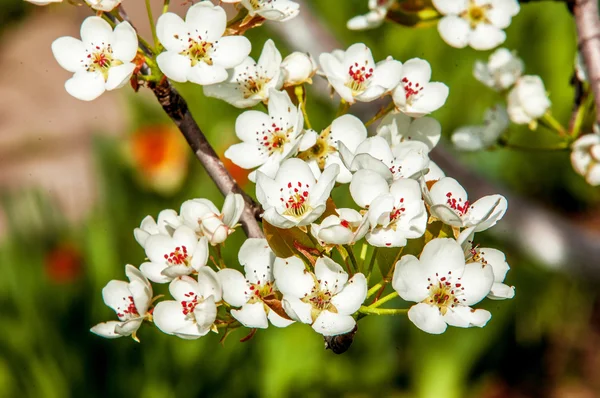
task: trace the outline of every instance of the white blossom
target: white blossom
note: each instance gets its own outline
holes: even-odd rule
[[[594,127],[595,133],[584,135],[579,138],[572,144],[571,161],[573,167],[576,172],[584,177],[587,183],[593,186],[600,185],[600,136],[596,124]]]
[[[225,157],[230,159],[235,164],[245,169],[250,169],[254,168],[270,177],[274,177],[282,161],[294,154],[300,149],[305,149],[314,144],[316,138],[303,135],[304,119],[299,106],[294,106],[286,91],[278,91],[271,89],[269,97],[268,114],[260,111],[250,110],[243,113],[237,118],[235,128],[237,137],[243,142],[230,146],[225,152]],[[256,170],[248,175],[251,181],[256,181]]]
[[[271,20],[281,22],[287,21],[297,16],[299,12],[299,4],[290,0],[220,0],[225,3],[238,3],[244,6],[248,11],[250,16],[259,16],[267,20]]]
[[[395,181],[389,187],[386,180],[379,174],[370,170],[364,169],[356,172],[350,185],[351,196],[358,205],[364,208],[368,208],[367,216],[370,226],[370,230],[366,237],[369,244],[378,247],[401,247],[407,245],[407,239],[412,239],[420,237],[424,234],[427,224],[427,214],[424,203],[421,197],[421,189],[419,184],[416,180],[401,178]]]
[[[284,160],[274,178],[270,178],[261,172],[257,172],[256,195],[264,210],[262,217],[271,224],[277,227],[286,229],[298,226],[308,226],[323,214],[326,208],[326,202],[329,197],[339,171],[339,166],[335,164],[328,166],[316,181],[309,166],[302,160],[295,158]]]
[[[170,79],[179,82],[191,82],[202,85],[207,85],[223,82],[228,78],[227,70],[240,65],[247,57],[251,49],[251,44],[245,36],[223,36],[227,27],[227,17],[225,11],[219,6],[215,6],[209,1],[201,1],[188,9],[185,21],[180,18],[176,13],[167,12],[159,17],[156,27],[157,36],[166,50],[157,56],[156,61],[162,72]]]
[[[463,48],[468,45],[476,50],[488,50],[496,47],[505,41],[506,35],[503,30],[509,26],[513,17],[520,11],[519,1],[513,0],[433,0],[433,5],[444,17],[438,22],[438,30],[443,40],[452,47]]]
[[[429,150],[433,149],[439,141],[441,136],[441,125],[436,119],[429,117],[423,117],[414,119],[400,112],[393,112],[387,114],[382,120],[377,129],[377,135],[386,139],[392,150],[403,142],[412,140],[422,142],[427,145]]]
[[[402,63],[390,58],[375,64],[371,51],[364,43],[356,43],[349,47],[340,60],[340,54],[324,53],[320,55],[319,60],[321,66],[328,81],[342,99],[352,105],[355,101],[370,102],[388,93],[399,83]]]
[[[58,3],[63,1],[61,0],[25,0],[28,1],[30,3],[35,4],[33,5],[44,6],[53,3]]]
[[[463,251],[459,243],[451,239],[437,239],[432,240],[425,245],[419,259],[412,255],[405,255],[396,263],[392,282],[392,286],[404,300],[418,303],[410,308],[408,312],[408,318],[420,329],[428,333],[437,334],[443,333],[449,325],[457,327],[483,327],[492,316],[488,311],[480,309],[474,310],[470,306],[479,302],[488,295],[494,282],[494,273],[490,265],[473,262],[466,264]]]
[[[236,107],[241,108],[251,107],[263,101],[267,102],[269,94],[271,88],[278,90],[282,87],[284,78],[281,67],[282,58],[273,41],[270,38],[265,44],[258,62],[255,62],[253,58],[248,57],[240,64],[229,71],[227,79],[221,83],[204,86],[204,93],[206,96],[213,97],[223,100]]]
[[[152,235],[162,234],[163,235],[171,236],[176,228],[182,225],[182,221],[177,212],[171,209],[167,209],[160,212],[156,221],[150,216],[146,216],[142,221],[139,228],[134,228],[134,236],[137,242],[144,248],[147,238]]]
[[[529,124],[542,117],[546,112],[551,104],[545,89],[544,84],[539,76],[526,75],[520,78],[508,94],[508,107],[507,111],[512,122],[518,124]]]
[[[208,267],[204,267],[198,272],[198,281],[188,276],[182,276],[175,279],[169,284],[169,291],[175,300],[160,301],[156,306],[153,313],[154,323],[162,332],[185,339],[196,339],[205,335],[213,329],[217,314],[216,303],[222,300],[222,289],[216,272]]]
[[[351,30],[363,30],[376,28],[382,25],[385,20],[387,14],[390,7],[394,4],[396,0],[369,0],[368,7],[369,5],[369,12],[363,15],[356,16],[350,19],[347,23],[347,28]]]
[[[213,246],[224,242],[229,235],[233,233],[244,209],[245,204],[242,195],[230,193],[226,196],[222,211],[219,211],[211,201],[206,199],[194,199],[184,202],[181,207],[181,217],[186,225],[195,230],[198,236],[202,236],[206,237],[209,243]]]
[[[474,226],[474,232],[483,231],[495,225],[503,216],[507,208],[507,200],[500,194],[484,196],[472,204],[468,199],[467,193],[461,185],[454,179],[450,177],[444,177],[438,181],[433,185],[425,196],[429,203],[431,215],[448,225],[459,228]]]
[[[357,148],[354,153],[345,147],[343,143],[339,142],[339,148],[342,160],[344,164],[349,170],[353,172],[364,169],[375,171],[390,182],[402,178],[417,178],[427,171],[430,161],[428,157],[429,150],[428,145],[420,141],[414,140],[405,141],[398,144],[392,149],[384,137],[378,136],[366,138]]]
[[[511,87],[523,73],[524,67],[523,61],[517,56],[515,51],[511,51],[505,48],[500,48],[491,54],[487,63],[477,60],[474,65],[473,74],[476,79],[485,85],[497,91],[502,91]]]
[[[85,0],[86,3],[90,5],[93,9],[95,9],[99,11],[109,12],[111,11],[120,5],[123,0]]]
[[[310,54],[301,52],[293,52],[282,60],[281,67],[284,74],[284,87],[299,85],[305,83],[312,84],[312,78],[315,74],[317,70],[317,66],[316,62]]]
[[[62,37],[55,40],[52,44],[52,51],[57,61],[62,67],[75,75],[65,83],[65,88],[68,93],[76,98],[86,101],[94,100],[107,90],[113,90],[121,87],[128,83],[136,66],[132,62],[137,53],[138,45],[137,34],[128,22],[119,23],[113,30],[109,24],[101,18],[93,16],[85,19],[81,27],[81,40],[70,37]]]
[[[304,264],[298,257],[290,257],[285,259],[277,258],[274,265],[274,274],[276,283],[279,289],[283,294],[283,303],[286,313],[294,320],[311,325],[315,331],[325,336],[330,336],[342,334],[349,332],[355,327],[356,321],[351,315],[358,310],[366,297],[367,291],[367,284],[365,276],[361,273],[356,274],[348,280],[348,275],[339,264],[327,257],[321,257],[317,259],[314,269],[314,273],[306,271]]]
[[[136,333],[144,320],[149,316],[148,312],[153,296],[152,286],[146,278],[138,269],[131,265],[126,265],[125,272],[130,282],[114,280],[110,281],[102,290],[103,299],[106,305],[113,309],[116,313],[120,321],[110,321],[98,324],[89,330],[94,333],[105,338],[115,338],[132,335],[135,340],[137,340]]]
[[[337,215],[330,215],[324,218],[320,224],[311,224],[311,234],[318,240],[320,245],[324,247],[331,245],[341,245],[354,244],[365,236],[369,229],[368,219],[357,211],[353,209],[345,208],[335,209]]]
[[[349,151],[355,151],[359,144],[363,142],[367,136],[367,129],[360,119],[350,114],[346,114],[335,119],[330,126],[325,129],[317,136],[313,130],[307,131],[307,134],[311,134],[315,136],[314,145],[302,152],[299,157],[307,162],[317,179],[324,169],[333,164],[337,164],[340,168],[340,172],[335,180],[340,183],[349,183],[352,177],[351,173],[344,165],[340,157],[338,150],[340,145],[344,145]]]
[[[208,240],[205,236],[198,239],[196,232],[187,225],[181,225],[174,230],[172,236],[160,234],[152,235],[147,238],[145,242],[145,249],[146,255],[149,261],[142,264],[139,268],[147,278],[156,283],[165,283],[183,275],[188,275],[200,271],[201,268],[205,267],[208,259]]]
[[[488,295],[487,298],[494,300],[512,299],[515,294],[515,287],[504,284],[507,273],[510,269],[505,256],[501,251],[493,248],[483,248],[474,244],[474,227],[469,227],[462,232],[457,239],[458,243],[461,244],[465,254],[465,260],[467,264],[475,262],[483,266],[487,265],[491,266],[494,274],[494,282]]]
[[[420,117],[430,113],[440,108],[445,103],[449,93],[448,87],[444,84],[439,82],[430,82],[432,72],[430,65],[427,61],[418,58],[414,58],[409,60],[402,65],[399,84],[395,88],[392,93],[393,100],[397,108],[402,112],[411,117]]]
[[[239,251],[238,258],[240,264],[244,267],[245,275],[235,269],[227,268],[219,271],[218,275],[222,285],[224,301],[234,307],[242,307],[238,309],[232,309],[230,314],[247,328],[267,328],[269,320],[275,327],[286,327],[294,321],[284,318],[271,309],[263,300],[274,300],[277,289],[274,283],[273,270],[273,265],[276,258],[265,239],[251,239],[245,241]]]
[[[509,117],[505,107],[499,104],[486,110],[484,114],[484,125],[473,125],[461,127],[454,132],[451,139],[457,149],[465,151],[475,151],[488,148],[496,144],[497,140],[506,130],[510,123]]]

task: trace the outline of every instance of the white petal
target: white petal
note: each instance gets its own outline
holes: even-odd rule
[[[395,268],[392,281],[392,286],[404,300],[416,302],[420,302],[429,296],[427,277],[423,272],[420,262],[414,255],[405,255],[395,264]]]
[[[353,330],[356,325],[356,322],[352,316],[338,314],[325,310],[316,319],[312,326],[316,332],[325,336],[333,336],[347,333]]]
[[[308,273],[302,260],[294,256],[285,259],[281,258],[276,258],[274,265],[274,276],[276,285],[279,291],[281,291],[283,295],[295,298],[302,298],[311,292],[315,284],[313,277],[310,273]]]
[[[167,51],[158,55],[156,61],[161,71],[170,79],[177,82],[187,82],[189,72],[191,68],[190,59],[174,51]]]
[[[320,283],[321,289],[329,291],[335,294],[342,290],[342,289],[348,280],[348,275],[341,266],[331,259],[327,257],[321,257],[317,259],[315,266],[315,275]]]
[[[468,223],[471,225],[476,225],[475,232],[483,231],[495,225],[504,215],[507,209],[507,200],[501,195],[490,195],[481,198],[471,205],[468,214]]]
[[[438,11],[443,14],[454,14],[456,15],[461,13],[466,10],[468,5],[467,0],[433,0],[433,4]]]
[[[294,323],[294,321],[289,319],[284,318],[279,315],[275,312],[271,310],[269,310],[267,314],[268,320],[270,321],[273,326],[280,328],[286,327]]]
[[[267,315],[265,311],[264,304],[261,302],[257,302],[252,304],[244,304],[240,310],[232,310],[231,315],[240,322],[243,326],[250,328],[259,328],[264,329],[268,327]]]
[[[426,244],[420,257],[420,261],[423,268],[423,272],[429,275],[439,274],[440,277],[445,276],[450,272],[456,276],[462,275],[465,265],[465,260],[463,251],[459,243],[452,239],[446,238],[436,238]]]
[[[238,259],[240,263],[244,267],[247,279],[252,283],[263,282],[271,282],[273,279],[273,264],[275,260],[275,255],[267,243],[266,239],[258,239],[248,238],[242,245],[238,254]]]
[[[127,63],[120,65],[111,67],[108,73],[108,77],[105,86],[106,90],[111,90],[123,87],[124,85],[128,83],[131,77],[136,66],[132,63]]]
[[[200,294],[206,299],[210,297],[216,302],[221,301],[222,297],[222,289],[220,281],[217,273],[209,267],[202,267],[198,272],[198,285]]]
[[[132,296],[130,290],[129,292],[128,283],[123,281],[111,280],[102,290],[102,294],[104,303],[111,308],[118,314],[127,309],[130,302],[129,297]]]
[[[460,281],[464,289],[463,294],[457,297],[461,302],[462,305],[470,306],[479,302],[488,295],[494,282],[494,277],[492,267],[488,265],[483,266],[479,263],[470,263],[465,266],[465,270]]]
[[[61,37],[52,42],[52,51],[55,58],[61,67],[73,73],[84,69],[82,60],[85,58],[85,46],[81,41],[72,37]]]
[[[224,81],[228,78],[228,74],[226,70],[221,66],[215,64],[209,65],[203,62],[199,62],[194,66],[188,69],[188,81],[201,85],[208,85],[220,83]]]
[[[249,288],[243,275],[238,271],[230,268],[221,270],[217,273],[223,289],[223,300],[234,307],[240,307],[247,302],[247,296],[246,294]]]
[[[111,41],[113,30],[108,22],[107,22],[100,17],[94,16],[85,19],[81,26],[80,31],[82,42],[86,44],[93,44],[101,47],[104,45],[112,44]]]
[[[484,327],[491,318],[491,313],[482,309],[475,310],[465,306],[460,306],[450,310],[444,315],[443,319],[451,326],[466,328],[475,326],[480,327]]]
[[[245,205],[244,198],[239,194],[233,194],[231,193],[226,196],[223,207],[222,211],[223,217],[223,223],[229,227],[232,228],[237,224],[244,210]]]
[[[288,316],[296,321],[301,322],[307,324],[312,324],[313,322],[311,314],[312,310],[312,306],[309,304],[302,301],[298,298],[284,295],[282,303],[284,309]]]
[[[131,62],[136,56],[138,48],[138,41],[136,32],[128,22],[121,22],[114,28],[112,45],[113,53],[113,57],[124,62]]]
[[[332,297],[331,302],[337,310],[337,313],[343,315],[351,315],[357,311],[365,300],[367,293],[367,282],[365,276],[361,273],[357,273],[351,278],[339,293]]]
[[[466,20],[454,15],[447,15],[438,22],[438,30],[442,39],[452,47],[461,48],[466,47],[469,42],[469,37],[471,32],[469,24]]]
[[[350,151],[354,152],[360,143],[362,143],[367,137],[367,130],[361,120],[355,116],[350,114],[347,114],[335,119],[332,123],[330,137],[334,143],[341,141]]]
[[[95,334],[102,337],[107,338],[117,338],[124,336],[115,332],[115,328],[123,322],[115,321],[107,321],[109,322],[100,323],[91,328],[90,331]]]
[[[214,6],[211,2],[205,1],[201,1],[188,9],[186,16],[186,23],[190,30],[196,30],[202,34],[202,39],[209,42],[214,42],[223,36],[227,25],[227,17],[225,11],[220,6]]]
[[[227,69],[235,67],[241,64],[249,55],[251,48],[250,42],[245,36],[226,36],[219,39],[217,43],[214,44],[211,54],[212,58],[214,64],[221,66]]]
[[[377,173],[373,171],[364,169],[366,170],[360,170],[355,173],[349,187],[352,198],[357,205],[363,208],[368,207],[376,197],[389,192],[389,187],[387,181]]]
[[[446,331],[447,325],[440,313],[438,308],[424,303],[420,303],[411,307],[408,312],[408,318],[420,329],[431,334],[440,334]]]
[[[167,334],[172,334],[176,331],[185,327],[192,322],[183,314],[181,303],[176,301],[162,301],[157,304],[154,309],[153,316],[154,324],[163,332]]]
[[[157,283],[166,283],[173,279],[166,276],[162,273],[167,266],[163,263],[146,262],[140,265],[140,269],[143,274],[151,281]]]
[[[70,79],[66,81],[65,86],[66,91],[75,98],[85,101],[91,101],[99,97],[105,90],[105,83],[104,78],[101,73],[95,72],[79,71]]]
[[[504,31],[492,25],[481,22],[469,36],[469,44],[473,49],[482,51],[491,49],[499,45],[505,41],[506,35]]]
[[[184,21],[176,14],[168,12],[159,17],[156,25],[157,35],[161,44],[164,46],[167,51],[176,53],[178,54],[187,48],[188,29]]]

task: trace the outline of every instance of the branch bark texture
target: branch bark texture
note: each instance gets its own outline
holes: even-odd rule
[[[577,28],[578,44],[579,49],[582,54],[587,71],[590,84],[595,97],[596,111],[596,120],[600,123],[600,20],[597,0],[575,0],[573,11],[575,18]]]
[[[227,170],[210,144],[191,114],[186,102],[167,80],[163,79],[161,84],[149,83],[149,87],[154,93],[160,104],[182,133],[198,159],[201,163],[222,194],[226,195],[231,192],[241,194],[245,202],[245,207],[240,222],[244,231],[249,238],[260,238],[264,237],[262,230],[257,221],[262,210],[260,206],[247,194],[242,190]]]

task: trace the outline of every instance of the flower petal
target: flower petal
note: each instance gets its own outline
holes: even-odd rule
[[[408,318],[420,329],[431,334],[440,334],[446,331],[447,325],[443,319],[437,307],[423,303],[419,303],[411,307],[408,312]]]
[[[72,37],[61,37],[52,42],[52,51],[55,58],[61,67],[72,73],[85,70],[82,60],[84,59],[86,51],[84,44],[79,40]]]
[[[217,273],[223,289],[223,300],[234,307],[240,307],[247,303],[247,294],[248,285],[244,276],[238,270],[227,268],[221,270]]]
[[[104,78],[100,72],[94,72],[80,71],[75,73],[73,77],[65,82],[65,87],[66,91],[75,98],[85,101],[91,101],[99,97],[105,90],[105,83]]]
[[[356,325],[356,322],[352,316],[338,314],[326,310],[321,312],[321,313],[314,322],[312,326],[316,332],[324,336],[333,336],[347,333],[353,330]]]
[[[257,302],[252,304],[244,304],[240,310],[231,310],[231,315],[243,325],[249,328],[257,328],[266,329],[268,326],[267,315],[265,311],[264,304],[261,302]]]
[[[337,313],[343,315],[351,315],[357,311],[365,300],[367,293],[367,282],[365,276],[361,273],[356,273],[345,285],[340,292],[332,297],[331,302],[337,310]]]
[[[274,272],[275,282],[278,289],[284,296],[288,296],[291,298],[302,298],[311,292],[315,284],[313,277],[310,273],[307,272],[303,262],[297,257],[294,256],[283,259],[284,258],[276,258],[274,265]]]
[[[429,296],[427,276],[423,271],[419,261],[414,255],[405,255],[395,264],[395,268],[392,281],[392,287],[397,291],[401,298],[407,301],[420,302]]]

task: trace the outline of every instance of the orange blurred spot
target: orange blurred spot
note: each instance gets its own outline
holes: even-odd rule
[[[75,281],[80,275],[82,271],[82,259],[81,254],[77,248],[72,244],[63,242],[46,254],[45,263],[45,269],[48,276],[54,283],[70,283]]]
[[[222,160],[225,167],[237,182],[239,186],[243,188],[249,181],[248,177],[250,170],[243,169],[235,164],[230,160],[224,157],[221,152],[220,157]]]
[[[146,185],[161,193],[171,193],[179,189],[187,174],[189,149],[185,140],[177,128],[173,126],[156,125],[143,127],[132,134],[129,141],[129,149],[133,165],[142,181]]]

